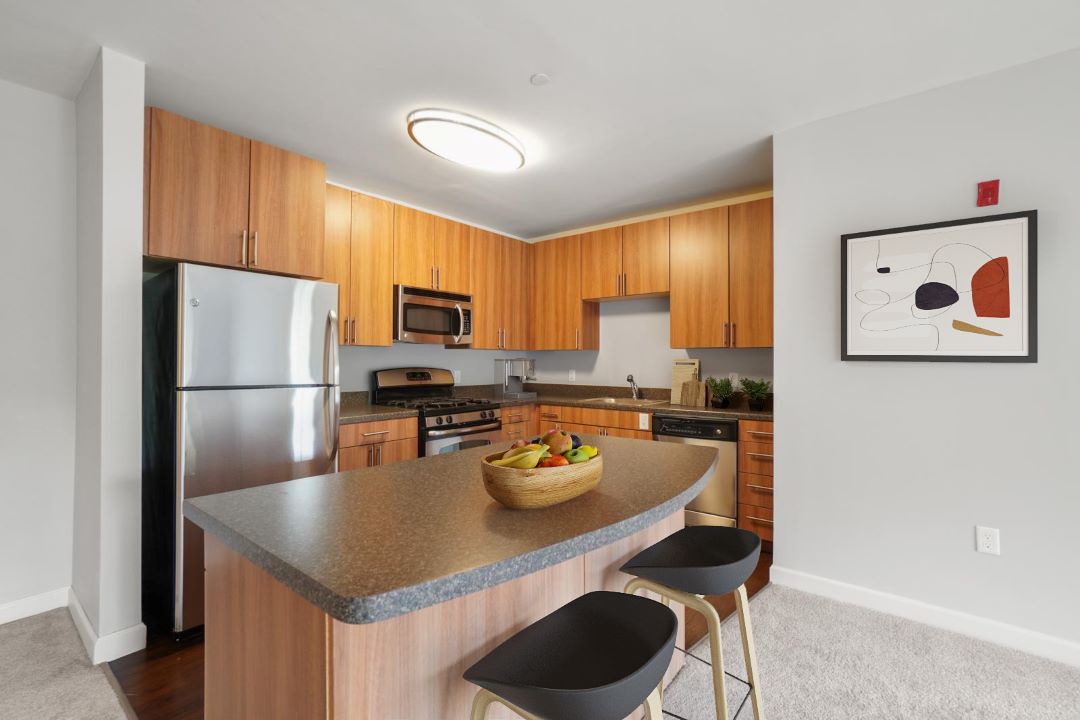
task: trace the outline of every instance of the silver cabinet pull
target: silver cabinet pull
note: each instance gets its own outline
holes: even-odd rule
[[[621,279],[621,273],[617,273],[616,278],[617,282],[616,283],[616,296],[622,296]]]
[[[747,484],[746,487],[752,489],[761,491],[769,493],[773,493],[773,488],[768,487],[754,484]]]
[[[575,328],[575,349],[580,349],[580,328]]]
[[[723,347],[730,347],[729,338],[729,326],[727,322],[724,322],[723,326],[724,334]]]
[[[507,422],[511,424],[523,421],[523,415],[508,415]]]
[[[374,465],[374,447],[369,445],[368,454],[368,466],[370,467]]]
[[[736,323],[731,323],[731,347],[736,347]]]
[[[771,520],[751,516],[747,516],[747,519],[751,521],[757,522],[771,526],[775,523]]]
[[[431,276],[430,286],[434,289],[436,288],[435,279],[435,266],[431,266],[430,272]]]
[[[252,260],[251,265],[256,266],[258,265],[258,232],[254,231],[253,235],[252,248]]]
[[[746,452],[746,456],[752,457],[772,460],[774,456],[771,454],[758,453],[750,452]]]
[[[759,431],[747,430],[748,434],[755,435],[759,435],[773,437],[774,433],[773,432]]]
[[[624,272],[622,275],[622,290],[624,296],[628,295],[627,282],[627,273]]]
[[[381,466],[383,459],[383,447],[381,444],[376,446],[377,454],[377,464]]]
[[[441,284],[441,267],[436,266],[436,277],[435,288],[440,290]]]
[[[242,233],[242,257],[241,264],[246,266],[248,261],[248,230],[244,229]]]
[[[548,413],[540,413],[540,417],[544,419],[551,419],[558,420],[559,418],[558,414]]]
[[[388,430],[381,431],[364,432],[363,437],[379,436],[388,434],[391,432]]]
[[[351,335],[352,343],[357,343],[357,338],[356,331],[357,321],[355,317],[352,320]]]

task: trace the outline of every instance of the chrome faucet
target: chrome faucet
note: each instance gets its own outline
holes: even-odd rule
[[[632,374],[629,374],[625,380],[631,385],[632,398],[636,400],[639,399],[640,393],[638,385],[636,383]]]

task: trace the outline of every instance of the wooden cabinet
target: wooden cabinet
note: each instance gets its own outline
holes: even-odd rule
[[[591,427],[584,432],[625,437],[644,437],[651,440],[651,414],[631,411],[599,409],[567,406],[540,405],[538,411],[541,431],[554,427]],[[641,417],[644,413],[646,417],[646,428],[641,428]],[[610,432],[596,432],[599,430],[610,430]]]
[[[652,440],[652,434],[648,431],[635,430],[622,428],[601,426],[586,424],[560,422],[557,426],[561,429],[574,434],[587,434],[645,440]]]
[[[671,346],[675,348],[718,347],[767,347],[772,345],[772,199],[768,199],[678,215],[671,218],[670,243]]]
[[[773,343],[773,305],[772,198],[731,206],[729,214],[730,297],[731,346],[744,348],[755,347],[771,347]]]
[[[523,350],[530,348],[531,304],[529,258],[529,244],[474,227],[472,231],[473,303],[473,349],[490,349]]]
[[[464,224],[400,205],[395,207],[394,233],[395,283],[409,286],[467,294],[472,292],[471,246],[472,242],[471,228]]]
[[[339,342],[344,345],[391,345],[393,338],[393,295],[392,286],[393,248],[393,205],[386,201],[359,194],[333,185],[326,185],[326,200],[324,280],[339,284]]]
[[[597,304],[582,301],[581,292],[581,236],[576,235],[535,243],[532,247],[533,294],[533,347],[538,350],[594,350],[599,348],[599,313]]]
[[[418,422],[416,418],[399,419],[343,425],[340,429],[339,471],[343,471],[389,464],[395,462],[417,458],[419,449],[417,436]]]
[[[769,421],[739,420],[738,466],[738,526],[756,532],[765,540],[771,542],[773,538],[773,490],[774,486],[773,457],[773,423]]]
[[[588,300],[663,294],[669,292],[669,218],[665,217],[618,227],[581,234],[582,298]]]
[[[151,256],[309,277],[323,276],[325,205],[325,164],[301,155],[235,135],[156,108],[150,108],[146,157],[145,253]]]

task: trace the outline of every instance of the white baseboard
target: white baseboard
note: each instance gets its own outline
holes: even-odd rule
[[[770,581],[776,584],[911,620],[1005,646],[1080,668],[1080,644],[1031,630],[912,599],[799,571],[773,565],[770,570]]]
[[[67,606],[69,587],[60,588],[10,602],[0,605],[0,625],[36,615],[51,610]]]
[[[119,658],[146,647],[146,626],[140,623],[110,634],[99,637],[85,613],[75,593],[70,590],[67,604],[74,623],[86,650],[93,664],[98,664]]]

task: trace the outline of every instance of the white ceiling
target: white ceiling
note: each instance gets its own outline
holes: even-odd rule
[[[1080,46],[1080,3],[1075,0],[910,0],[887,2],[876,0],[410,0],[0,0],[0,78],[74,98],[100,44],[147,61],[149,102],[212,124],[320,158],[327,163],[330,180],[522,237],[532,237],[768,182],[771,176],[771,135],[778,130]],[[404,132],[405,113],[424,106],[448,107],[483,116],[520,136],[528,151],[527,167],[510,175],[488,175],[449,164],[415,147]],[[550,74],[550,84],[535,88],[528,79],[535,71]]]

